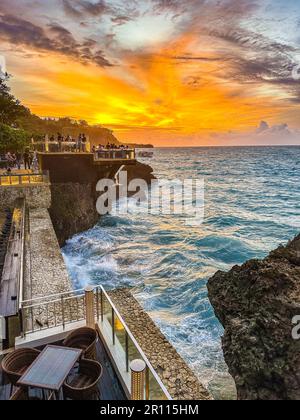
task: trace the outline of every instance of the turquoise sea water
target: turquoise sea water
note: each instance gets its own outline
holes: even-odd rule
[[[87,283],[101,284],[107,288],[132,285],[134,294],[176,348],[217,398],[232,395],[232,388],[222,354],[221,343],[222,328],[215,316],[207,296],[206,281],[219,269],[226,270],[251,258],[262,258],[273,248],[287,241],[300,231],[300,147],[249,147],[239,148],[155,149],[153,159],[141,159],[153,167],[156,178],[205,178],[205,219],[201,226],[192,227],[184,225],[178,216],[148,215],[107,216],[102,218],[94,228],[71,239],[63,250],[67,265],[76,288],[81,288]]]

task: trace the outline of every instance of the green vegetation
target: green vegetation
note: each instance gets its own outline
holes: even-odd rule
[[[17,152],[23,152],[26,147],[30,144],[30,137],[29,133],[21,129],[16,129],[4,124],[0,123],[0,154],[4,154],[8,151]]]

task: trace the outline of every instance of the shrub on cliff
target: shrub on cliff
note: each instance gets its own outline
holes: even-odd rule
[[[30,142],[30,134],[24,130],[11,128],[10,126],[0,123],[0,153],[6,153],[7,151],[16,152],[22,152],[26,146],[28,146]]]

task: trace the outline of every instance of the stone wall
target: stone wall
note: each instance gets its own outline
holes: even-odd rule
[[[174,400],[210,400],[211,398],[208,392],[200,382],[194,373],[169,342],[152,320],[133,296],[129,289],[117,289],[108,293],[109,294],[132,333],[172,397]]]
[[[40,208],[50,208],[51,204],[51,193],[49,184],[35,184],[37,185],[17,186],[0,186],[0,210],[7,209],[14,209],[16,205],[17,200],[25,198],[28,207],[33,209]]]

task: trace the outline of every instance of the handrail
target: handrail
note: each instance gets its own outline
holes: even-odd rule
[[[116,307],[107,293],[101,284],[100,286],[99,286],[102,292],[105,296],[124,328],[129,337],[132,341],[135,346],[153,375],[166,396],[169,400],[172,400],[172,398],[156,372],[152,366],[149,360],[134,337],[129,328],[120,314]]]
[[[20,234],[21,244],[21,260],[20,264],[19,281],[18,288],[19,286],[18,303],[18,309],[20,310],[21,308],[23,296],[24,282],[24,264],[25,258],[24,260],[25,248],[25,228],[26,208],[26,202],[24,198],[22,209],[22,217]]]
[[[61,302],[61,299],[55,299],[57,300],[53,300],[46,302],[38,303],[26,306],[22,306],[22,309],[27,309],[36,308],[45,305],[53,304],[56,303]],[[64,301],[73,300],[76,298],[80,298],[84,297],[84,294],[80,294],[82,295],[77,295],[66,297],[65,296]]]
[[[61,297],[70,294],[75,294],[75,296],[79,296],[75,293],[84,292],[84,289],[75,289],[77,290],[72,290],[65,292],[58,293],[49,295],[43,297],[39,297],[31,299],[24,300],[23,299],[22,304],[30,302],[40,301],[45,299],[49,300],[51,298],[57,297],[57,296]]]

